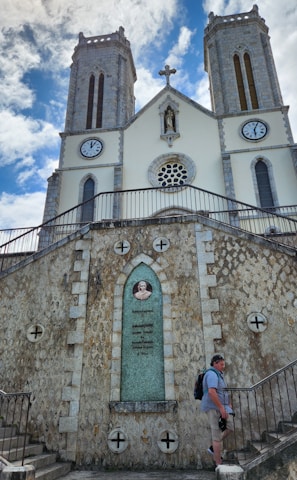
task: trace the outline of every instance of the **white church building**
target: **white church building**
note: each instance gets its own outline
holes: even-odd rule
[[[226,448],[247,472],[246,479],[263,478],[254,469],[269,468],[270,459],[286,479],[290,468],[296,468],[297,380],[296,338],[297,332],[296,254],[297,250],[297,147],[292,137],[287,107],[283,103],[266,24],[255,4],[251,11],[222,17],[210,13],[204,36],[205,69],[209,77],[212,110],[208,110],[171,86],[174,64],[160,69],[165,87],[135,115],[134,84],[137,77],[130,46],[121,26],[117,32],[86,38],[81,32],[72,59],[65,127],[61,135],[60,164],[49,179],[43,225],[27,233],[38,238],[39,246],[33,248],[26,234],[3,245],[0,251],[0,314],[2,330],[0,364],[1,389],[7,392],[31,392],[28,432],[35,443],[40,442],[63,461],[71,461],[78,467],[125,469],[197,469],[213,467],[207,451],[211,441],[208,421],[192,394],[197,372],[207,367],[214,352],[225,356],[227,381],[235,412],[235,433]],[[28,251],[18,250],[18,240]]]

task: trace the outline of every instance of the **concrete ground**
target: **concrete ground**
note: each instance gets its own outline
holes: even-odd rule
[[[60,478],[60,480],[216,480],[216,475],[215,471],[195,470],[163,470],[161,471],[140,472],[132,471],[110,471],[106,472],[96,471],[75,471],[71,472],[65,476]]]

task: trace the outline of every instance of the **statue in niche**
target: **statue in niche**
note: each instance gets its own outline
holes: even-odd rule
[[[133,294],[136,299],[141,300],[145,300],[150,297],[152,293],[152,289],[151,285],[147,282],[142,280],[143,281],[140,281],[134,286],[133,290]]]
[[[165,132],[173,131],[174,133],[175,129],[175,116],[174,112],[170,106],[169,105],[165,112]]]

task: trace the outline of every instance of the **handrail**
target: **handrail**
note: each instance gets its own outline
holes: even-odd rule
[[[8,230],[0,231],[4,237],[0,242],[0,259],[2,263],[0,271],[5,270],[23,259],[24,255],[28,256],[51,245],[77,231],[84,225],[97,222],[130,220],[178,215],[186,215],[200,214],[218,222],[257,236],[264,237],[271,242],[286,247],[296,254],[297,247],[295,238],[297,231],[297,206],[277,207],[269,209],[264,209],[193,186],[185,184],[180,186],[168,187],[151,187],[140,189],[100,192],[91,199],[81,203],[51,219],[26,231]],[[86,207],[91,205],[91,217],[85,217]]]
[[[225,390],[232,391],[251,391],[256,389],[260,387],[271,380],[275,377],[289,369],[293,366],[297,364],[297,359],[296,359],[284,367],[281,368],[277,370],[273,373],[266,377],[260,381],[249,387],[229,387]]]
[[[234,422],[234,436],[227,437],[228,449],[237,457],[241,464],[247,464],[260,454],[269,450],[269,446],[274,445],[294,431],[297,431],[297,359],[249,387],[229,387],[225,389],[230,395],[232,405],[235,413]]]
[[[31,396],[31,392],[21,392],[7,393],[1,390],[0,391],[0,419],[1,417],[0,430],[1,433],[0,438],[0,452],[2,457],[8,461],[21,460],[21,464],[24,465],[25,451],[27,441],[29,412],[31,404],[30,400]]]

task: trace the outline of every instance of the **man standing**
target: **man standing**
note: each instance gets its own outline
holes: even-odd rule
[[[216,466],[220,465],[222,462],[221,453],[222,455],[222,445],[223,439],[233,432],[234,429],[232,416],[234,414],[229,401],[229,394],[224,390],[227,386],[225,382],[223,372],[225,368],[225,363],[224,359],[221,355],[215,354],[211,361],[211,368],[206,371],[203,380],[203,396],[201,404],[201,410],[207,413],[211,430],[212,444],[208,449],[208,452],[213,455]],[[220,417],[222,420],[219,427]]]

